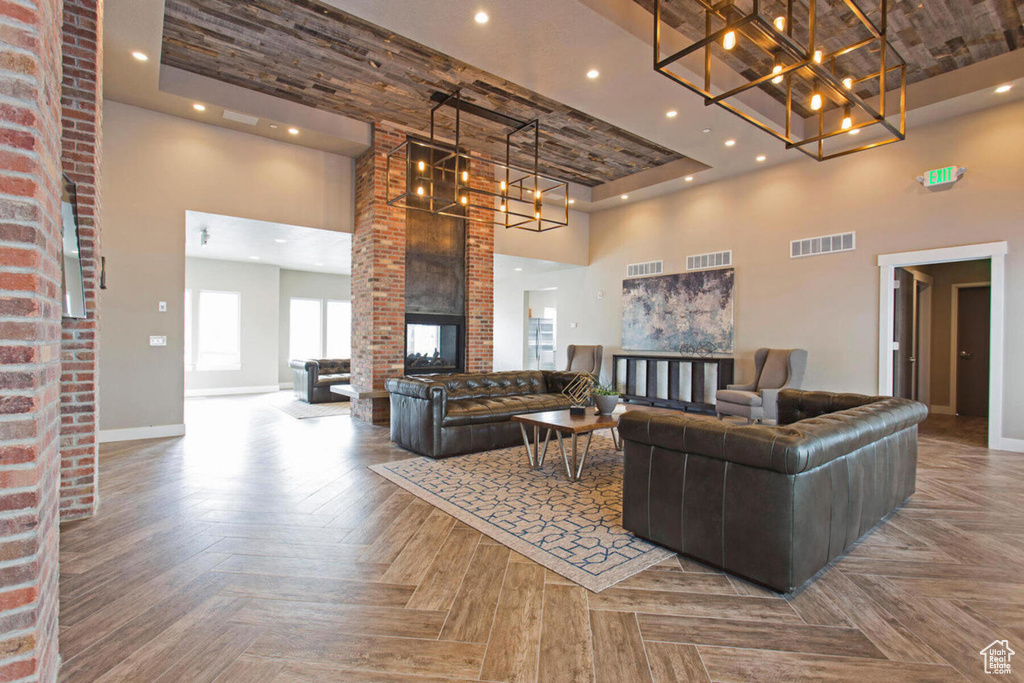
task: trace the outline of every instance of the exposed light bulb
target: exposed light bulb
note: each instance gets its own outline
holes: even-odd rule
[[[811,98],[810,106],[812,110],[817,111],[822,108],[823,102],[822,95],[818,92],[814,92]]]
[[[424,161],[419,161],[417,165],[419,171],[425,171],[426,165]]]
[[[783,68],[781,64],[777,63],[773,66],[772,73],[776,74],[780,74]],[[774,84],[780,84],[784,79],[784,75],[777,75],[770,81]]]
[[[537,211],[535,213],[535,218],[536,220],[540,220],[541,216],[541,212]]]
[[[467,205],[468,201],[468,197],[464,195],[460,198],[460,201],[463,205]]]
[[[507,185],[505,180],[501,181],[500,186],[501,190],[504,191],[507,189]]]
[[[537,199],[538,197],[538,200],[541,196],[541,191],[539,190],[535,190],[534,194]]]
[[[813,61],[819,64],[823,62],[823,53],[821,49],[815,50],[813,54]]]
[[[723,47],[727,50],[731,50],[735,47],[736,43],[736,36],[735,31],[729,31],[724,35],[723,40]]]
[[[424,189],[422,186],[418,186],[416,190],[417,195],[421,195],[420,196],[424,195]]]
[[[774,25],[777,30],[781,32],[785,30],[786,22],[786,18],[783,16],[779,16],[774,19]]]
[[[851,111],[849,106],[847,106],[844,111],[844,116],[842,120],[841,127],[844,130],[850,129],[852,126],[852,122]]]
[[[507,209],[505,204],[501,204],[500,207],[500,211],[505,212]]]
[[[847,77],[842,80],[843,85],[847,90],[851,90],[853,86],[853,80],[851,77]]]
[[[462,181],[464,182],[468,182],[468,171],[463,171],[462,174]]]

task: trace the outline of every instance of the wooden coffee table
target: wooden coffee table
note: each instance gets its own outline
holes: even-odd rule
[[[625,411],[622,406],[610,415],[596,415],[593,408],[588,408],[587,414],[582,416],[574,416],[567,410],[515,415],[510,419],[520,424],[529,463],[534,469],[539,469],[543,464],[552,431],[556,434],[567,475],[570,481],[578,481],[589,452],[593,432],[606,428],[611,431],[616,450],[621,450],[621,444],[617,432],[619,416]],[[581,457],[577,457],[579,436],[586,433],[586,441]],[[563,436],[571,437],[571,463],[565,447]],[[527,428],[533,426],[533,445],[531,446]],[[540,429],[546,430],[542,448],[540,444]]]

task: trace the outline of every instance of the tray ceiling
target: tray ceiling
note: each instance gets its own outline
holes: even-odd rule
[[[683,155],[361,19],[312,0],[166,0],[164,20],[162,64],[367,122],[387,121],[421,131],[428,130],[431,94],[461,88],[465,99],[519,119],[541,119],[541,173],[591,187],[683,159]],[[476,117],[465,116],[461,127],[468,148],[504,159],[506,128]]]

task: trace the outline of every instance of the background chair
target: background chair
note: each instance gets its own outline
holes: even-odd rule
[[[569,345],[567,349],[567,362],[566,371],[577,372],[585,372],[590,374],[599,380],[601,365],[603,354],[603,346],[599,345]]]
[[[729,385],[726,390],[717,392],[716,409],[719,419],[726,415],[746,417],[748,422],[761,421],[765,419],[777,420],[778,393],[783,389],[801,389],[807,361],[807,351],[800,349],[773,349],[761,348],[755,352],[755,377],[751,383],[742,385]]]

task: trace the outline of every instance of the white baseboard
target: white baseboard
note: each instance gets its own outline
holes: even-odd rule
[[[185,436],[185,424],[173,424],[134,428],[103,430],[98,430],[98,443],[104,443],[145,439]]]
[[[292,382],[283,382],[279,384],[279,389],[282,390],[290,390],[294,388],[294,383]]]
[[[953,415],[954,413],[952,407],[947,405],[930,405],[929,408],[930,413],[940,415]]]
[[[275,393],[281,389],[276,385],[268,385],[264,386],[234,387],[186,390],[184,394],[186,398],[195,397],[221,396],[266,393]]]
[[[997,441],[994,447],[998,450],[1008,451],[1013,452],[1024,453],[1024,439],[1001,437]]]

